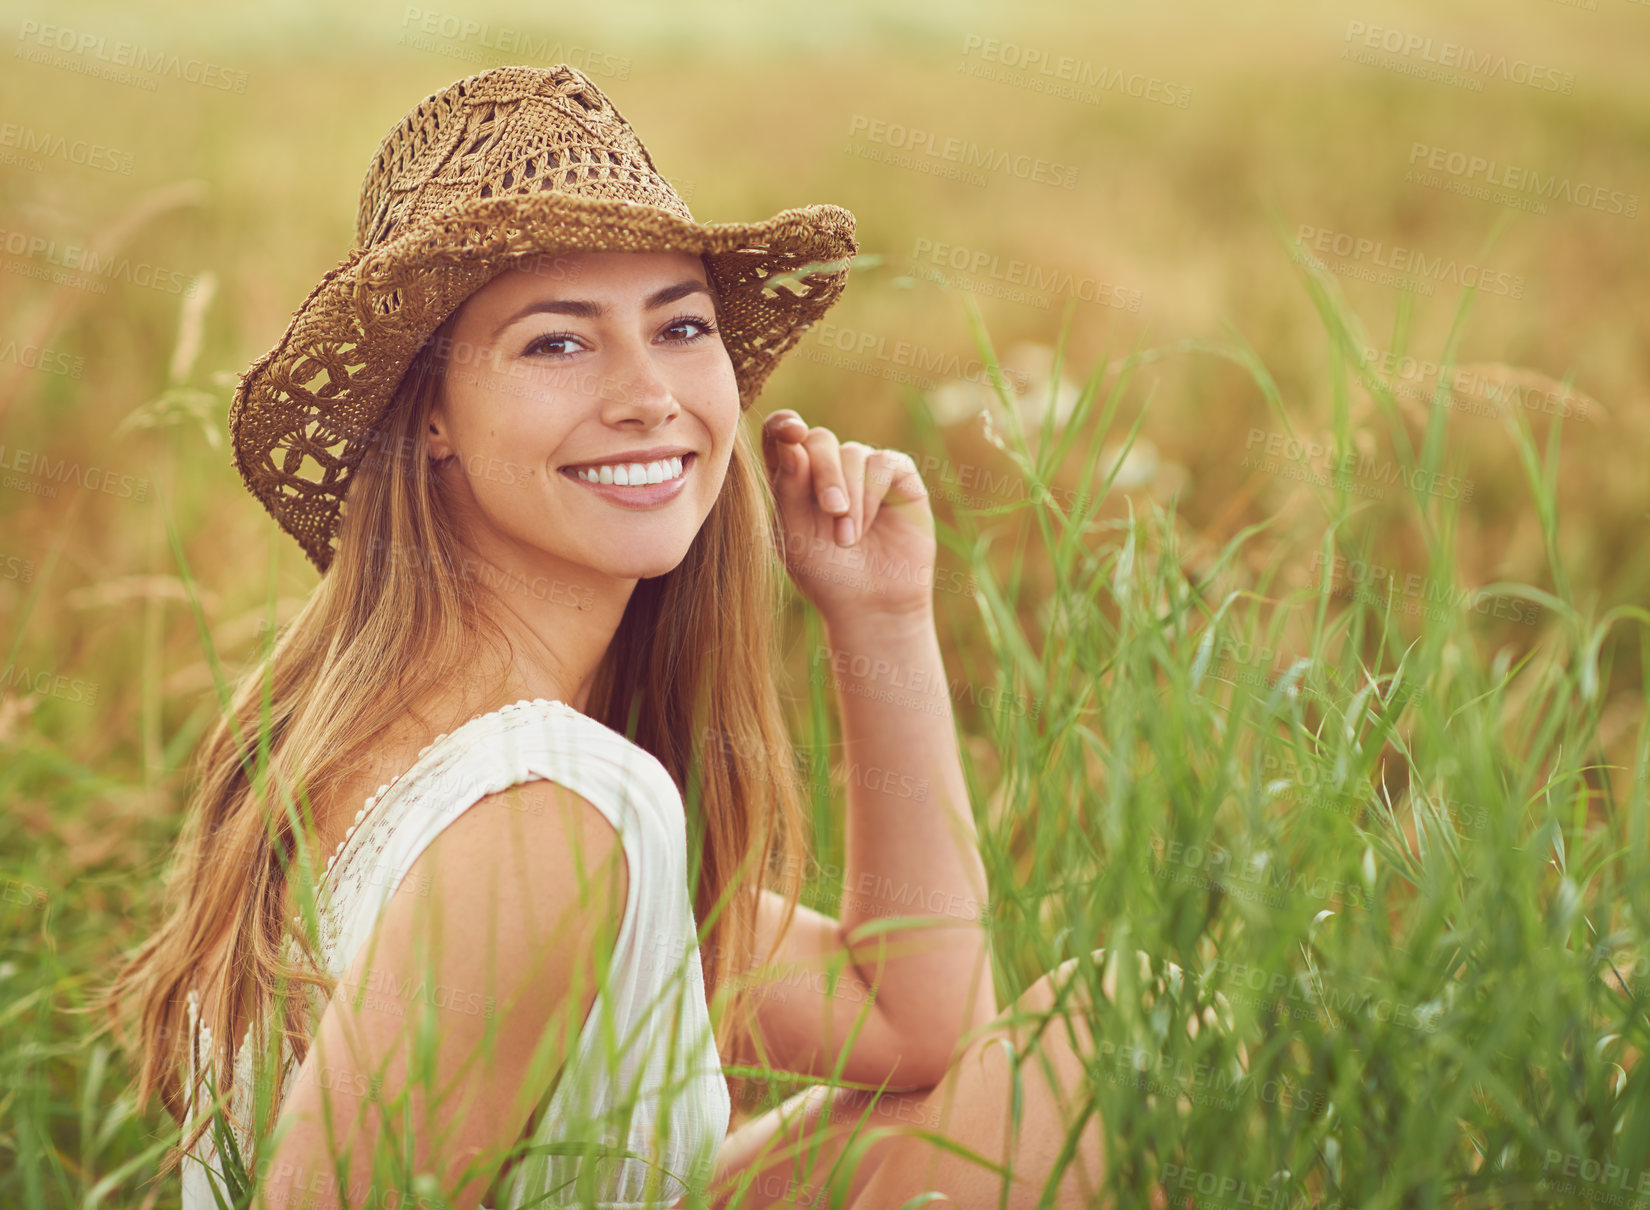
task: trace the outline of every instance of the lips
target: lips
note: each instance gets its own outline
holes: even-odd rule
[[[582,481],[620,486],[642,486],[679,479],[685,472],[686,466],[683,455],[650,460],[645,463],[639,460],[582,465],[563,469],[568,473]],[[692,454],[686,456],[687,463],[691,462]]]
[[[615,451],[608,455],[574,464],[566,464],[560,469],[567,470],[575,470],[604,465],[628,464],[638,462],[644,465],[649,462],[674,457],[684,457],[694,452],[690,447],[680,446],[658,446],[629,450]]]
[[[648,508],[667,503],[681,493],[687,478],[697,461],[697,455],[689,450],[678,457],[590,463],[561,467],[560,473],[610,502],[629,508]],[[680,472],[675,469],[679,460]]]

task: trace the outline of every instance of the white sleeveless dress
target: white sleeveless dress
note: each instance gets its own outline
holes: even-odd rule
[[[411,865],[438,834],[477,800],[539,777],[567,786],[599,808],[618,832],[628,863],[628,897],[606,984],[600,988],[550,1102],[533,1132],[533,1146],[578,1143],[594,1138],[642,1157],[557,1155],[554,1146],[522,1157],[508,1178],[498,1210],[522,1206],[669,1207],[692,1186],[704,1190],[729,1123],[730,1102],[707,1010],[687,874],[685,813],[679,792],[660,761],[624,736],[560,702],[534,698],[477,717],[423,749],[413,767],[370,798],[329,863],[321,884],[321,949],[331,976],[342,979]],[[183,1210],[216,1210],[212,1188],[220,1165],[209,1130],[182,1164]],[[243,1162],[249,1162],[253,1047],[244,1043],[236,1051],[231,1125]],[[200,1088],[199,1106],[209,1105],[210,1031],[199,1019],[199,993],[191,987],[188,1005],[195,1051],[185,1086]],[[298,1070],[288,1049],[281,1088],[281,1104]],[[643,1201],[651,1179],[660,1196]]]

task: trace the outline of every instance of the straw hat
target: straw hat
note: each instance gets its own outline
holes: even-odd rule
[[[721,332],[737,378],[742,407],[748,407],[778,360],[841,295],[856,246],[851,212],[829,204],[787,209],[762,222],[699,224],[624,119],[586,75],[562,64],[554,68],[500,67],[468,77],[422,100],[382,140],[362,185],[354,249],[310,292],[275,346],[242,375],[228,414],[234,462],[247,486],[323,573],[330,564],[349,478],[374,439],[404,373],[426,339],[473,292],[523,259],[564,251],[681,251],[703,255]]]

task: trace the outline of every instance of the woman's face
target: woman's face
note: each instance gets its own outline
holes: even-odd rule
[[[702,260],[687,253],[568,253],[504,273],[466,299],[455,320],[443,389],[430,414],[429,447],[465,542],[494,563],[524,573],[561,575],[576,590],[664,574],[680,564],[723,485],[741,407],[732,365],[718,332]]]

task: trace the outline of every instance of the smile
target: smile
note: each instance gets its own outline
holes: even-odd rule
[[[560,472],[581,486],[612,503],[625,507],[646,509],[669,503],[682,493],[687,476],[694,466],[698,455],[690,453],[644,461],[602,463],[563,467]]]
[[[677,456],[643,463],[639,462],[601,464],[567,469],[573,476],[586,482],[622,486],[643,486],[679,479],[685,474],[684,457]],[[690,462],[694,455],[688,454],[685,458]]]

